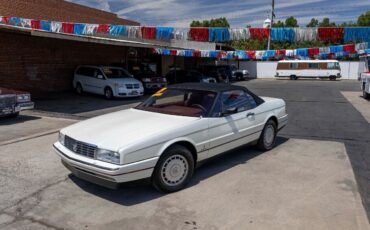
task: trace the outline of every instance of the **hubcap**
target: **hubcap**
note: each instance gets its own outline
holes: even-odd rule
[[[185,179],[188,173],[188,163],[185,157],[181,155],[174,155],[170,157],[164,162],[164,163],[162,167],[161,174],[164,183],[169,186],[176,186],[182,183]]]
[[[275,130],[273,126],[272,125],[268,125],[265,130],[264,137],[264,142],[266,146],[269,146],[273,143],[275,135]]]
[[[110,90],[106,90],[106,97],[109,98],[111,97],[111,91]]]

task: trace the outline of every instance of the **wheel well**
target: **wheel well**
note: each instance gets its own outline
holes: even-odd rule
[[[105,86],[104,91],[108,89],[112,90],[113,89],[109,86]]]
[[[193,157],[195,163],[196,165],[197,159],[197,153],[196,149],[193,144],[187,141],[180,141],[175,143],[174,143],[168,147],[167,148],[167,149],[171,147],[172,146],[176,145],[180,145],[188,149],[191,153]]]
[[[278,126],[278,121],[276,117],[274,116],[271,117],[267,120],[271,120],[275,122],[276,126]]]

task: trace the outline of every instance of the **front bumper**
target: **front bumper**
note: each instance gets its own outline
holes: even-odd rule
[[[161,89],[165,87],[167,87],[167,83],[163,83],[164,82],[160,83],[143,83],[145,89],[148,90],[157,90]]]
[[[25,102],[21,103],[18,103],[17,106],[18,107],[20,108],[20,111],[25,110],[29,110],[34,109],[34,102]]]
[[[115,97],[139,97],[144,95],[144,88],[133,89],[121,88],[117,88],[116,92]]]
[[[151,177],[155,166],[158,160],[158,157],[156,157],[136,162],[124,165],[116,165],[84,157],[74,153],[62,145],[57,141],[53,146],[55,151],[61,158],[63,165],[68,169],[76,176],[82,179],[105,187],[112,188],[117,188],[118,184],[126,182],[138,180]]]

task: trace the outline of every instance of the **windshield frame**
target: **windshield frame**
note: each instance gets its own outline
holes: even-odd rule
[[[105,67],[101,67],[101,70],[103,74],[104,74],[107,79],[120,79],[133,78],[133,75],[123,68],[116,67],[112,67],[109,66]],[[106,69],[122,71],[125,76],[119,76],[119,77],[115,75],[111,76],[113,75],[108,75],[105,70],[106,70]]]
[[[193,117],[198,117],[211,118],[213,113],[214,108],[217,100],[219,96],[220,95],[216,92],[204,90],[186,89],[179,89],[163,88],[156,93],[154,94],[146,100],[133,108],[136,109],[149,112],[150,112],[163,114],[176,116]],[[166,92],[167,91],[176,91],[181,92],[181,95],[185,96],[186,94],[191,93],[197,92],[197,93],[201,92],[205,94],[213,94],[214,96],[213,100],[209,107],[209,108],[206,112],[201,115],[197,116],[191,116],[183,114],[166,113],[165,111],[154,111],[151,109],[146,109],[144,108],[149,108],[151,107],[142,106],[144,105],[151,100],[153,100],[153,96],[158,98],[162,96],[161,94],[159,97],[155,95],[157,94],[159,95],[162,90],[162,94]]]

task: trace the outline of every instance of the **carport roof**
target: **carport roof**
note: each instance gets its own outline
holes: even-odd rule
[[[43,37],[55,39],[69,40],[72,41],[93,43],[105,45],[126,46],[140,48],[180,48],[182,47],[170,47],[170,43],[159,41],[150,41],[146,40],[140,41],[135,40],[119,39],[108,38],[106,37],[80,36],[72,34],[58,33],[53,33],[45,31],[32,29],[28,28],[22,28],[14,26],[8,25],[0,25],[0,30],[5,31],[24,34],[37,37]]]

